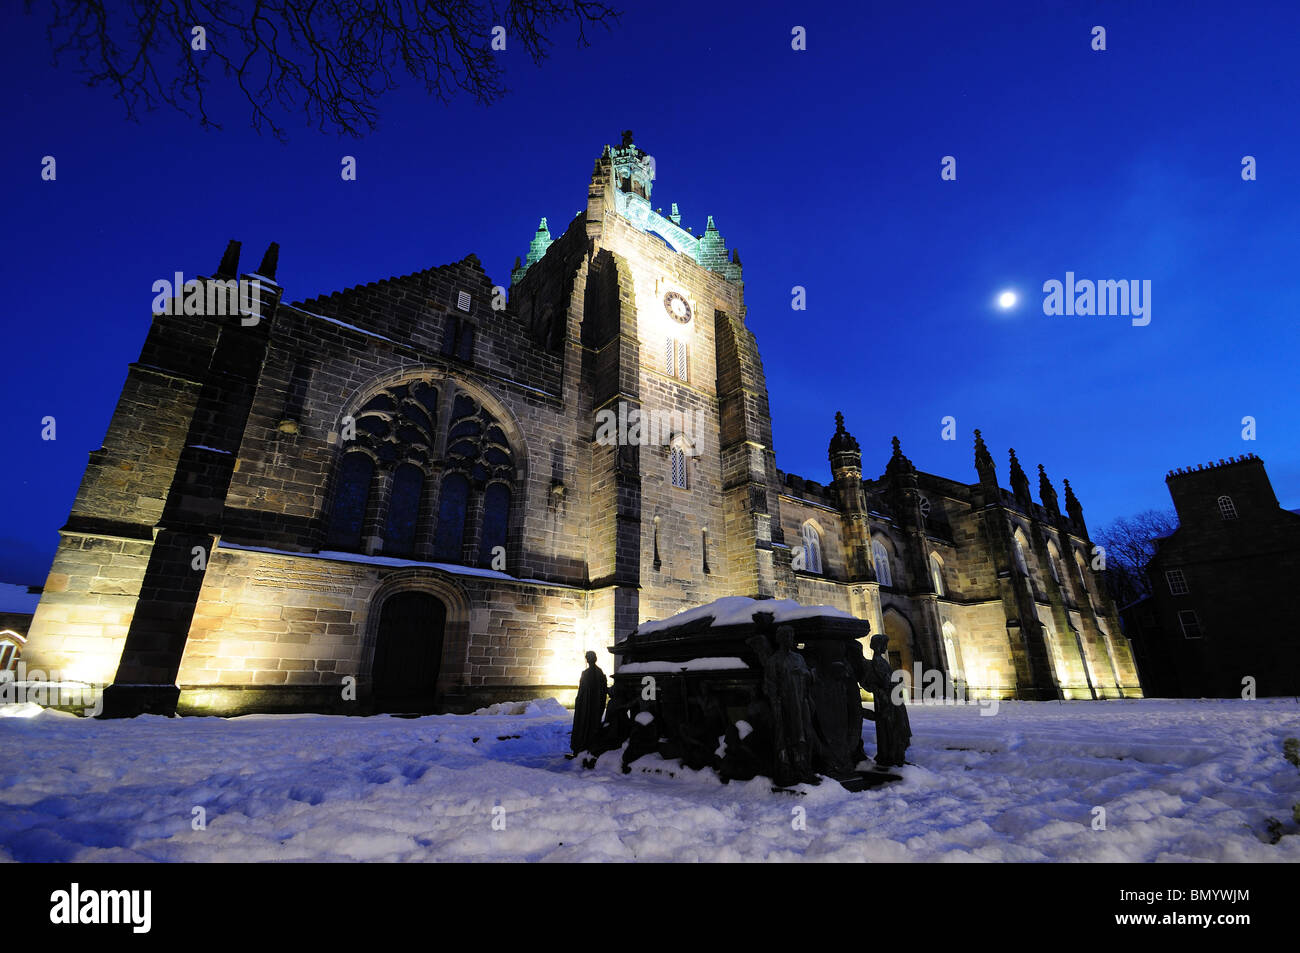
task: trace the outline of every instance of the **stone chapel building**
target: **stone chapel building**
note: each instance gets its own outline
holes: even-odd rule
[[[655,165],[627,134],[595,161],[584,210],[553,241],[544,219],[507,289],[493,286],[476,257],[290,304],[275,280],[278,250],[273,244],[255,272],[240,274],[235,241],[205,288],[209,304],[237,279],[255,283],[255,297],[223,315],[156,313],[100,449],[92,452],[29,633],[25,664],[60,678],[104,686],[105,714],[311,710],[344,712],[461,710],[504,699],[571,693],[588,649],[603,650],[642,623],[727,595],[784,598],[845,608],[887,634],[896,667],[938,671],[971,695],[1046,699],[1139,696],[1132,656],[1107,593],[1091,570],[1092,551],[1080,504],[1065,482],[1065,512],[1041,466],[1038,503],[1012,451],[1009,490],[1000,487],[991,455],[976,430],[974,484],[916,471],[897,443],[881,477],[864,480],[859,446],[840,415],[829,446],[831,483],[823,485],[777,470],[762,361],[745,317],[741,264],[710,220],[701,236],[651,206]]]

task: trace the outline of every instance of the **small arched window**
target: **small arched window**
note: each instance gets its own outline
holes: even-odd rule
[[[1013,535],[1014,549],[1014,553],[1017,567],[1023,575],[1028,576],[1029,572],[1025,547],[1025,539],[1022,531],[1016,530]]]
[[[1058,565],[1060,559],[1060,555],[1059,551],[1054,543],[1049,541],[1047,545],[1049,569],[1051,576],[1058,585],[1062,582]]]
[[[0,634],[0,672],[12,670],[16,668],[17,661],[21,648],[20,640],[23,638],[9,629]]]
[[[1099,632],[1102,637],[1103,643],[1111,668],[1112,676],[1117,687],[1122,684],[1122,679],[1115,655],[1114,645],[1107,627],[1101,620],[1097,620],[1097,625]]]
[[[804,555],[804,570],[810,573],[819,574],[823,572],[820,534],[817,528],[810,520],[803,524],[801,532]]]
[[[1064,683],[1066,672],[1066,663],[1062,648],[1054,627],[1048,620],[1040,620],[1044,639],[1048,647],[1052,669],[1058,688]]]
[[[943,562],[937,554],[931,553],[929,560],[929,565],[931,578],[934,590],[937,595],[941,597],[946,596],[946,589],[944,584],[943,569]]]
[[[685,450],[679,445],[674,444],[670,451],[671,474],[672,486],[683,489],[689,489],[689,485]]]
[[[1227,494],[1219,497],[1217,501],[1222,520],[1236,519],[1238,516],[1233,500]]]
[[[367,453],[353,451],[345,455],[339,469],[339,475],[325,548],[330,550],[347,551],[357,551],[361,549],[363,528],[375,466],[373,461]]]
[[[952,621],[944,621],[942,628],[944,642],[945,654],[948,664],[948,670],[951,677],[955,680],[962,677],[960,665],[960,659],[958,654],[956,629]]]
[[[1075,550],[1074,555],[1078,575],[1083,595],[1090,598],[1090,593],[1087,583],[1086,570],[1083,557],[1078,550]]]
[[[880,539],[873,539],[872,546],[873,559],[875,563],[877,579],[880,585],[888,587],[893,586],[892,571],[888,550]]]

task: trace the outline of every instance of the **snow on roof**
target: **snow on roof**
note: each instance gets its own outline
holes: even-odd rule
[[[555,398],[561,396],[542,389],[541,389],[504,377],[496,377],[496,379],[514,386],[548,397]]]
[[[713,617],[712,627],[746,623],[751,621],[754,613],[760,611],[774,613],[776,624],[796,619],[824,616],[851,619],[856,617],[840,609],[829,606],[804,606],[793,600],[762,600],[740,596],[718,598],[714,601],[685,611],[665,619],[643,623],[635,630],[639,636],[673,627],[707,617]]]
[[[40,593],[30,593],[29,586],[5,583],[0,583],[0,612],[20,613],[29,614],[34,613],[40,598]]]
[[[392,343],[399,343],[390,338],[385,336],[342,321],[338,319],[319,314],[291,305],[297,311],[301,313],[336,325],[346,329]]]

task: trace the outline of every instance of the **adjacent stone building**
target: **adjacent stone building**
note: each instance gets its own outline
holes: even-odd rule
[[[1242,697],[1245,691],[1261,696],[1300,695],[1300,635],[1290,614],[1289,600],[1282,597],[1300,573],[1300,513],[1281,509],[1260,457],[1248,455],[1170,472],[1165,479],[1180,522],[1176,531],[1157,542],[1155,554],[1146,567],[1152,593],[1123,609],[1124,629],[1132,641],[1147,694],[1164,697]]]
[[[936,671],[972,694],[1041,698],[1137,695],[1139,683],[1113,607],[1093,576],[1087,526],[1067,482],[1065,513],[1040,467],[1040,503],[1012,453],[1009,492],[998,485],[993,461],[977,430],[974,485],[916,471],[897,443],[881,478],[863,480],[859,446],[840,417],[830,444],[831,483],[825,486],[777,471],[764,369],[745,315],[741,264],[710,218],[701,236],[651,205],[655,163],[627,135],[595,161],[584,210],[553,240],[544,218],[507,288],[495,286],[474,258],[288,305],[283,299],[274,244],[255,272],[239,274],[239,245],[232,242],[216,273],[172,307],[160,302],[101,449],[92,453],[34,620],[26,661],[70,679],[106,685],[105,713],[278,710],[457,710],[500,699],[570,692],[589,648],[603,650],[638,625],[726,595],[790,598],[845,608],[887,633],[899,668]]]

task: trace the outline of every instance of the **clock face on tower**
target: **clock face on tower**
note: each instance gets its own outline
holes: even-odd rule
[[[679,293],[675,291],[669,291],[663,298],[664,307],[669,316],[679,323],[686,324],[692,320],[692,312],[689,302]]]

